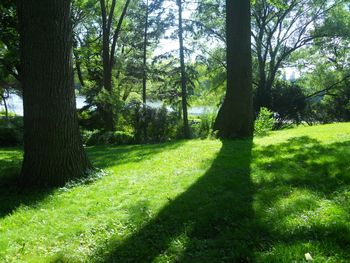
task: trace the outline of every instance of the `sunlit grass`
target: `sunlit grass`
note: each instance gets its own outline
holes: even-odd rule
[[[253,144],[249,141],[238,141],[222,142],[215,140],[197,140],[145,146],[95,147],[88,148],[88,152],[95,165],[108,171],[105,175],[91,183],[68,188],[52,189],[45,192],[21,191],[11,185],[11,176],[19,172],[21,151],[14,149],[0,149],[0,262],[47,262],[60,260],[70,262],[181,262],[282,262],[305,261],[305,253],[310,253],[316,262],[350,262],[350,256],[350,136],[350,124],[335,124],[313,127],[307,127],[275,132],[265,137],[255,139]]]

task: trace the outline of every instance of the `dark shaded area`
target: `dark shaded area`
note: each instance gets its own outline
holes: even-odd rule
[[[48,195],[53,189],[27,189],[20,186],[20,182],[18,176],[20,172],[20,167],[22,160],[22,155],[15,152],[14,151],[19,149],[9,148],[7,149],[1,149],[0,156],[0,218],[5,217],[17,208],[22,205],[31,206],[40,201]]]
[[[22,186],[18,176],[19,176],[22,159],[22,154],[14,154],[15,148],[10,148],[6,149],[1,149],[2,155],[0,152],[0,218],[4,217],[22,205],[27,206],[34,206],[54,191],[58,187],[46,187],[26,188]],[[112,146],[102,146],[90,147],[86,150],[89,156],[97,168],[105,168],[122,163],[137,162],[154,157],[155,154],[160,153],[166,150],[175,149],[185,143],[185,141],[179,141],[170,143],[160,144],[121,146],[114,147]],[[86,180],[86,183],[90,183],[95,180]]]
[[[87,148],[87,153],[89,157],[95,166],[99,168],[107,168],[114,165],[121,164],[144,161],[153,158],[155,154],[160,153],[164,151],[175,149],[183,145],[187,141],[181,140],[177,141],[159,144],[134,145],[124,146],[96,146]]]
[[[172,260],[183,262],[249,262],[253,261],[252,251],[259,239],[254,236],[264,230],[253,220],[254,214],[252,207],[253,186],[250,180],[250,168],[252,143],[249,139],[244,141],[224,141],[221,149],[208,171],[193,185],[189,189],[174,200],[169,200],[169,204],[160,211],[156,218],[152,219],[137,232],[123,243],[116,243],[114,252],[105,259],[106,262],[152,262],[158,255],[167,254],[167,250],[173,240],[179,237],[188,238],[184,251],[180,251],[177,258]]]

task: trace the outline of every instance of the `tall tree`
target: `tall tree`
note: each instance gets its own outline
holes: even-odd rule
[[[251,35],[250,0],[226,0],[226,22],[227,56],[227,82],[226,95],[223,103],[219,111],[213,128],[218,131],[219,138],[235,138],[252,136],[253,130],[253,119],[252,96],[252,71],[251,48]]]
[[[112,0],[111,6],[108,11],[107,5],[108,1],[106,0],[100,0],[101,11],[102,15],[102,31],[103,45],[102,49],[103,71],[103,88],[107,91],[109,95],[113,96],[112,83],[112,71],[114,63],[114,59],[117,42],[119,37],[123,21],[129,6],[131,0],[126,0],[121,14],[116,27],[113,31],[113,23],[114,15],[116,4],[116,0]],[[112,131],[115,129],[114,120],[114,116],[112,106],[108,101],[105,105],[104,113],[105,129]],[[112,38],[112,44],[110,44],[111,36]]]
[[[146,102],[147,96],[147,48],[148,37],[149,21],[149,2],[150,1],[146,0],[145,4],[145,8],[144,29],[143,50],[143,66],[142,87],[142,96],[143,108],[144,120],[145,118],[147,106]],[[143,136],[145,142],[147,139],[147,127],[145,122],[143,125]]]
[[[47,1],[25,0],[18,0],[18,8],[20,31],[20,42],[21,78],[23,86],[24,118],[24,158],[22,166],[21,177],[24,184],[37,186],[48,185],[63,185],[67,180],[85,175],[91,167],[84,151],[79,131],[76,112],[75,97],[73,85],[72,52],[72,28],[70,20],[70,0],[51,0]]]
[[[188,120],[187,99],[187,81],[185,64],[184,55],[183,31],[182,9],[182,0],[177,0],[178,10],[178,29],[179,51],[180,56],[181,78],[181,88],[182,106],[182,110],[184,130],[184,137],[186,138],[190,138],[190,132]]]
[[[257,78],[256,82],[257,88],[257,93],[255,107],[258,111],[262,107],[266,107],[271,108],[272,100],[271,91],[279,69],[284,66],[292,53],[312,43],[315,39],[319,39],[326,36],[325,32],[314,30],[319,27],[329,11],[339,4],[342,0],[329,1],[327,0],[283,0],[273,1],[257,0],[254,5],[252,10],[253,22],[253,28],[252,33],[254,54],[257,60]]]

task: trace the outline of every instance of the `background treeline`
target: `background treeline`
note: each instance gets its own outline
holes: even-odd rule
[[[76,95],[85,97],[85,106],[77,111],[84,143],[88,145],[108,144],[153,143],[188,137],[205,137],[210,136],[217,111],[223,100],[226,85],[225,18],[225,1],[211,0],[195,1],[139,0],[74,0],[71,10],[73,33],[73,64]],[[350,67],[349,63],[350,33],[350,19],[349,0],[255,0],[252,5],[252,42],[254,103],[255,117],[259,116],[256,131],[283,128],[302,123],[311,124],[345,121],[350,121]],[[16,8],[13,1],[5,0],[0,2],[0,100],[5,109],[0,118],[0,145],[13,145],[21,142],[21,118],[8,113],[7,100],[11,92],[21,95],[21,70],[19,66],[19,40]],[[190,107],[199,107],[199,114],[191,114]],[[159,49],[160,44],[171,46]]]

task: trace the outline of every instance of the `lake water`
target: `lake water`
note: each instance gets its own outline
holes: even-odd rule
[[[22,98],[15,94],[10,94],[10,97],[7,99],[7,103],[9,111],[10,112],[16,113],[18,115],[23,116],[23,103]],[[192,115],[199,116],[204,114],[205,112],[214,110],[210,107],[201,106],[197,106],[195,107],[190,107],[189,110],[189,114]],[[79,109],[86,105],[84,96],[77,96],[76,101],[77,109]],[[146,104],[152,107],[157,108],[158,108],[162,106],[162,102],[160,101],[154,101],[153,102],[149,102]],[[0,111],[4,110],[5,109],[3,104],[0,104]],[[167,109],[171,111],[171,107],[167,107],[169,108]]]
[[[10,96],[7,100],[6,99],[9,112],[12,112],[17,114],[18,115],[23,116],[23,102],[21,97],[15,94],[10,94]],[[76,101],[77,109],[79,109],[86,105],[85,102],[85,98],[81,96],[76,97]],[[0,111],[5,110],[4,105],[2,104],[0,104]]]

